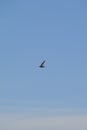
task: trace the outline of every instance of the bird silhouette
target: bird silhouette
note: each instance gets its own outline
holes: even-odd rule
[[[40,65],[39,67],[42,68],[46,67],[44,66],[45,62],[45,59]]]

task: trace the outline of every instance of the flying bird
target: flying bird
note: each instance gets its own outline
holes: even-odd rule
[[[46,67],[44,66],[45,62],[45,59],[40,65],[39,67],[42,68]]]

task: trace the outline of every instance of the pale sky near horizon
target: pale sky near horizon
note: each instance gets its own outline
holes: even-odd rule
[[[50,114],[53,116],[57,115],[50,112],[62,109],[64,110],[65,115],[71,115],[75,114],[75,116],[80,114],[87,115],[87,54],[87,1],[85,0],[81,1],[77,0],[60,0],[62,1],[54,0],[45,0],[43,1],[39,0],[35,1],[27,0],[17,0],[13,1],[7,0],[9,1],[4,1],[0,2],[0,114],[5,116],[13,114],[12,115],[20,113],[22,114],[22,112],[26,114],[29,109],[31,115],[36,115],[36,117],[46,114],[50,116]],[[46,67],[43,69],[41,69],[37,66],[46,58]],[[2,124],[2,130],[6,130],[5,129]],[[31,109],[34,109],[34,112],[31,112]],[[65,112],[70,109],[69,113]],[[40,129],[46,129],[41,127],[40,127]],[[29,128],[33,130],[36,128]],[[41,110],[40,113],[36,112]],[[24,130],[26,130],[30,127],[28,127]],[[62,128],[61,128],[61,130],[66,130]],[[42,113],[41,111],[46,111]],[[59,128],[57,126],[55,129]],[[77,110],[73,112],[73,110]],[[10,130],[10,126],[8,129]]]

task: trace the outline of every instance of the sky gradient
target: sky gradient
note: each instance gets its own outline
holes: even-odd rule
[[[0,129],[5,130],[15,130],[37,130],[38,128],[47,130],[50,129],[55,130],[59,129],[62,130],[71,129],[71,127],[68,127],[68,120],[73,120],[72,126],[74,126],[73,129],[78,130],[87,129],[87,125],[85,122],[87,119],[87,59],[86,61],[87,55],[87,1],[72,0],[63,0],[59,1],[55,0],[45,0],[43,1],[39,0],[35,1],[27,0],[19,0],[11,1],[9,0],[0,2],[0,65],[0,112],[1,118],[2,124]],[[41,69],[37,66],[46,58],[46,67],[43,69]],[[64,120],[68,119],[64,126],[60,125],[54,122],[59,122],[59,118],[61,123],[64,123]],[[16,126],[17,118],[21,119],[21,115],[23,120],[18,120],[20,124]],[[31,118],[33,118],[32,121],[31,126],[26,124],[25,122],[31,122]],[[73,121],[79,119],[75,128],[75,122]],[[24,119],[24,126],[19,127],[21,122],[22,125]],[[14,125],[10,126],[12,119]],[[48,125],[45,124],[48,117]],[[83,122],[79,129],[79,123]],[[7,122],[7,129],[4,126]],[[40,125],[39,121],[42,121],[42,125]],[[8,124],[6,119],[10,119],[9,120]],[[51,125],[53,121],[53,125],[51,128]],[[35,126],[36,119],[37,121]]]

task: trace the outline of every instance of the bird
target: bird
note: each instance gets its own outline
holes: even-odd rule
[[[45,59],[40,65],[39,67],[42,68],[46,67],[44,66],[45,62]]]

